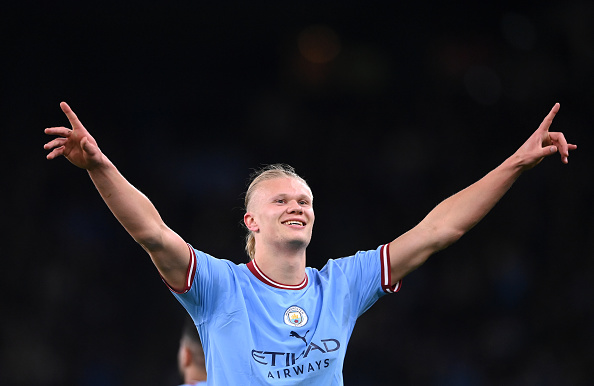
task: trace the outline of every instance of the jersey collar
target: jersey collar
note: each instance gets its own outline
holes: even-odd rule
[[[305,277],[301,283],[297,285],[289,285],[280,283],[273,280],[268,277],[260,270],[255,261],[256,260],[252,260],[246,264],[248,268],[254,276],[264,283],[272,287],[280,289],[293,290],[299,290],[303,289],[307,286],[308,282],[308,276],[306,271]]]

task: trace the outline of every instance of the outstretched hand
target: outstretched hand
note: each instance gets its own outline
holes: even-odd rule
[[[95,140],[84,127],[67,103],[61,101],[60,106],[62,110],[66,115],[71,125],[72,129],[65,127],[53,127],[45,129],[45,133],[49,135],[56,135],[58,137],[45,144],[43,149],[51,150],[47,157],[50,160],[60,156],[64,156],[73,164],[77,166],[88,170],[101,163],[102,154]]]
[[[548,132],[555,116],[560,108],[560,104],[556,103],[540,125],[539,127],[516,152],[514,156],[518,158],[523,169],[529,169],[541,162],[543,158],[559,151],[562,163],[568,164],[569,151],[577,149],[577,145],[569,144],[561,132]]]

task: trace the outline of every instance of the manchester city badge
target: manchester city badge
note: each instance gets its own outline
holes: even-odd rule
[[[284,322],[288,325],[294,327],[299,327],[303,326],[307,323],[308,319],[307,315],[303,309],[297,306],[291,306],[285,311],[284,318]]]

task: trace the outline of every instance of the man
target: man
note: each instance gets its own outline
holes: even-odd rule
[[[186,317],[183,328],[178,353],[178,363],[180,374],[184,383],[182,386],[202,386],[206,385],[207,373],[206,373],[204,353],[198,333],[195,326],[190,317]]]
[[[256,175],[247,191],[244,223],[249,233],[247,249],[251,258],[250,263],[237,265],[229,261],[215,258],[195,249],[164,224],[157,211],[148,198],[130,184],[100,150],[96,142],[66,103],[62,102],[61,107],[73,128],[60,127],[48,128],[45,133],[59,136],[45,145],[50,160],[63,155],[73,164],[86,170],[109,208],[134,239],[147,251],[164,280],[194,320],[200,334],[206,355],[208,382],[217,385],[304,384],[343,385],[342,367],[347,347],[356,319],[383,295],[397,291],[402,278],[425,262],[432,254],[451,245],[483,218],[523,172],[540,163],[544,157],[559,152],[563,164],[568,162],[569,151],[578,147],[566,141],[562,133],[548,131],[559,108],[557,103],[531,137],[510,157],[480,180],[440,203],[414,228],[375,250],[359,252],[352,256],[329,261],[321,271],[306,266],[306,249],[311,238],[314,221],[313,195],[307,183],[290,168],[280,165],[271,166]]]

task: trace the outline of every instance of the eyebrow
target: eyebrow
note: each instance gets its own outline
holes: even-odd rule
[[[304,198],[311,202],[312,200],[313,202],[313,196],[310,196],[306,194],[299,194],[295,197],[299,197],[297,198],[302,199]],[[273,198],[286,198],[291,196],[290,194],[284,193],[281,193],[273,195]]]

